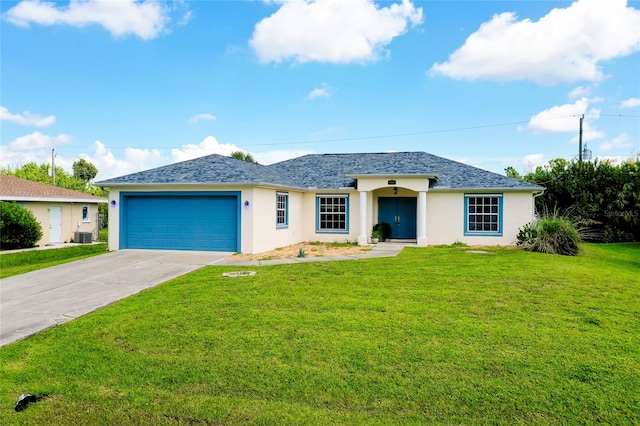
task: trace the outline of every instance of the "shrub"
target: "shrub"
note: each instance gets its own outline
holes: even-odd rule
[[[380,241],[385,241],[385,240],[390,238],[391,236],[392,229],[390,224],[386,222],[381,222],[381,223],[374,225],[373,230],[379,232]]]
[[[582,241],[578,231],[572,221],[555,214],[535,222],[529,223],[519,230],[517,237],[517,244],[526,250],[544,253],[574,256],[578,254],[579,250],[579,245]]]
[[[42,237],[42,230],[41,226],[31,211],[23,208],[17,204],[8,202],[0,201],[0,247],[3,249],[12,249],[33,247]]]

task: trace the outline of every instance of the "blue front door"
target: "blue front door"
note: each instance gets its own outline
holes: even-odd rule
[[[378,215],[378,223],[385,222],[389,223],[392,229],[391,238],[400,239],[416,239],[416,213],[417,207],[416,198],[410,197],[380,197],[378,203],[379,214]]]

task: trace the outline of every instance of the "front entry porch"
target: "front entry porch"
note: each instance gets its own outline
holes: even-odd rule
[[[415,197],[378,197],[378,223],[387,222],[391,227],[390,239],[399,239],[403,240],[410,239],[416,240],[417,220],[417,205]]]
[[[426,184],[401,186],[392,180],[388,182],[398,185],[392,187],[376,186],[372,185],[367,188],[363,185],[359,187],[360,225],[360,234],[357,239],[359,244],[368,244],[372,227],[383,222],[389,223],[391,230],[391,234],[388,238],[393,241],[414,243],[418,246],[427,246],[426,224],[427,220],[427,194],[428,188]],[[365,188],[370,190],[366,192]]]

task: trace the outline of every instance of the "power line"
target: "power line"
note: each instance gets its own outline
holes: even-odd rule
[[[244,144],[239,144],[245,147],[265,146],[294,145],[312,144],[334,142],[343,142],[367,140],[393,138],[415,136],[456,132],[509,126],[529,123],[531,119],[519,121],[482,125],[423,131],[391,134],[362,136],[347,138],[322,139],[308,140],[303,141],[256,143]],[[585,113],[585,114],[554,117],[547,118],[542,120],[554,120],[572,117],[586,116],[587,117],[600,117],[640,118],[640,116],[634,115],[610,114],[595,114]],[[87,145],[58,145],[57,149],[74,148],[82,148]],[[173,148],[169,146],[165,147],[151,146],[136,146],[137,149],[148,149]],[[130,146],[109,146],[110,149],[121,149],[130,148]],[[54,145],[41,147],[45,149],[49,149]],[[31,151],[31,149],[25,149],[17,151]],[[237,144],[237,142],[227,142]]]

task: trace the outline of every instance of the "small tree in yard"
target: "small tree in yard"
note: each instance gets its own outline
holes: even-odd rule
[[[5,249],[30,248],[34,246],[42,237],[42,230],[41,226],[31,211],[23,208],[17,204],[8,202],[0,201],[0,248]]]

